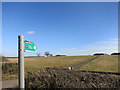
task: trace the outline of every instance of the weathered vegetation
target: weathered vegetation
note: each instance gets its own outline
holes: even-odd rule
[[[31,88],[29,89],[36,88],[119,88],[120,86],[120,76],[116,75],[106,74],[95,73],[85,72],[70,70],[68,70],[56,68],[51,69],[49,68],[50,69],[45,69],[40,71],[28,72],[27,76],[26,77],[26,88]]]
[[[18,75],[18,63],[3,63],[2,66],[2,78],[5,79],[9,79],[7,78],[12,79],[14,78],[12,77],[17,77]]]

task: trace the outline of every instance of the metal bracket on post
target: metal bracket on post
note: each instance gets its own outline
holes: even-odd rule
[[[18,65],[19,71],[19,87],[20,89],[24,89],[24,36],[18,36],[18,61],[19,67]]]

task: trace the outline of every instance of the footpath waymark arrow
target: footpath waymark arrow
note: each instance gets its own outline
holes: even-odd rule
[[[24,42],[25,46],[25,52],[35,52],[35,51],[37,48],[33,42],[30,42],[25,40]]]

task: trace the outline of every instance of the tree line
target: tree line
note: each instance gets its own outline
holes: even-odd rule
[[[46,57],[53,56],[50,52],[46,51],[44,54]],[[37,53],[37,56],[40,57],[41,56],[40,53]],[[63,55],[58,54],[58,55],[55,56],[65,56],[67,55]]]

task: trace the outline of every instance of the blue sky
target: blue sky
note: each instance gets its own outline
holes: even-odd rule
[[[100,2],[84,2],[55,2],[38,2],[35,3],[31,2],[32,3],[27,2],[15,3],[11,2],[7,3],[4,2],[2,5],[2,47],[3,51],[2,51],[4,56],[17,56],[18,46],[18,35],[24,35],[25,40],[27,40],[35,43],[37,47],[37,50],[33,53],[26,53],[25,51],[25,56],[32,55],[36,55],[39,51],[43,56],[45,51],[48,51],[54,55],[58,54],[75,55],[85,55],[92,54],[96,52],[102,52],[107,53],[109,54],[113,52],[117,52],[118,48],[117,49],[118,41],[118,3],[116,2]]]

